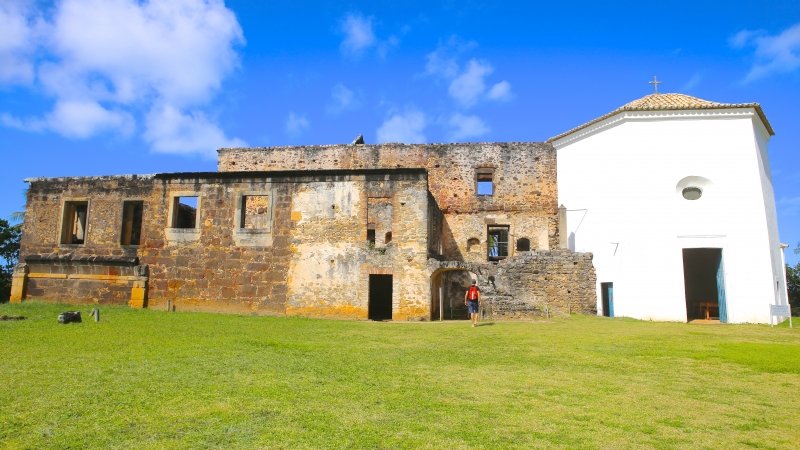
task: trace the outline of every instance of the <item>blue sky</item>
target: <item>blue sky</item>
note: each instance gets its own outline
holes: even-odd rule
[[[800,9],[798,1],[726,2],[610,2],[392,1],[345,2],[168,0],[76,0],[53,1],[0,0],[0,143],[5,169],[1,178],[0,218],[24,208],[24,178],[214,170],[217,147],[346,143],[362,132],[367,142],[542,141],[653,91],[648,82],[655,74],[662,81],[661,92],[680,92],[717,102],[759,102],[777,133],[770,142],[770,155],[782,240],[794,248],[800,241]],[[787,251],[789,263],[799,258]]]

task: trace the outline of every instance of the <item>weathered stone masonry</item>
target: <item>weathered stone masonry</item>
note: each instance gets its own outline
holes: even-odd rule
[[[427,179],[423,170],[364,171],[313,172],[160,174],[150,177],[107,177],[31,180],[22,252],[27,271],[26,298],[123,303],[128,300],[120,283],[132,274],[108,271],[126,261],[130,267],[148,267],[147,300],[151,307],[170,302],[180,308],[225,311],[281,313],[361,318],[367,316],[366,280],[370,273],[395,274],[398,286],[393,297],[393,313],[397,319],[427,317],[427,228],[428,200]],[[372,195],[392,205],[393,239],[379,249],[366,242],[367,204]],[[89,199],[84,244],[61,244],[64,203]],[[271,198],[271,228],[265,231],[241,228],[241,197],[249,195]],[[139,246],[119,245],[123,214],[120,205],[132,198],[143,202],[142,240]],[[198,197],[196,227],[185,229],[170,228],[175,197]],[[82,261],[82,272],[103,275],[92,279],[103,286],[88,290],[85,279],[72,277],[69,262]]]
[[[19,267],[15,272],[12,300],[31,298],[81,302],[128,303],[134,306],[162,307],[167,304],[183,309],[355,318],[372,316],[376,302],[390,301],[389,317],[398,321],[463,317],[463,293],[472,278],[479,280],[490,312],[496,316],[519,317],[550,311],[593,312],[596,305],[591,257],[559,249],[554,150],[548,143],[505,143],[501,144],[355,145],[220,150],[219,172],[106,177],[31,179]],[[384,277],[382,297],[372,292],[376,278]]]

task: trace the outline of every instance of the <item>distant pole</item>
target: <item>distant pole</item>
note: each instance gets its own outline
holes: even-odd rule
[[[440,285],[438,288],[439,304],[439,320],[443,322],[443,286]]]
[[[657,80],[656,76],[654,74],[653,79],[653,80],[648,82],[648,84],[652,84],[654,88],[654,93],[658,94],[658,85],[662,83],[662,82]]]

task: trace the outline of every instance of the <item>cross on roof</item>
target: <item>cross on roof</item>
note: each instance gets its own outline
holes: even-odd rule
[[[652,84],[654,88],[654,93],[658,93],[658,85],[662,83],[662,82],[657,80],[656,76],[654,74],[653,80],[648,82],[648,84]]]

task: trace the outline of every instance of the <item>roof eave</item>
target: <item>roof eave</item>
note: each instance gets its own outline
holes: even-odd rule
[[[750,108],[754,109],[770,136],[774,136],[775,133],[761,107],[759,103],[749,103],[745,104],[725,104],[704,106],[689,108],[666,108],[662,107],[656,108],[646,108],[636,107],[638,108],[623,107],[613,111],[546,140],[547,143],[552,143],[591,126],[597,123],[624,112],[635,111],[681,111],[702,110],[725,109],[733,109]]]

